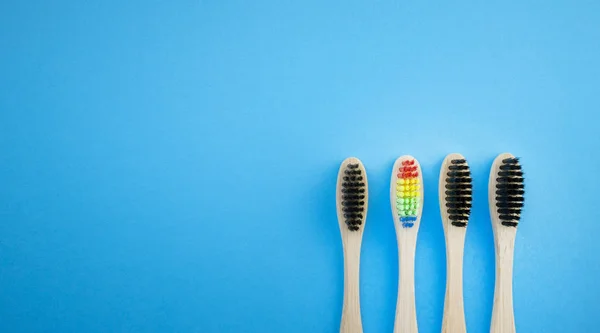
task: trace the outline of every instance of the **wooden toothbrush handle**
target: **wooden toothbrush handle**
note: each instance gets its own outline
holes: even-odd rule
[[[394,333],[418,333],[414,290],[414,268],[416,244],[416,232],[414,237],[410,237],[403,239],[398,238],[399,250],[399,273],[398,294],[395,323],[394,328]]]
[[[359,279],[360,261],[360,242],[350,242],[344,245],[344,297],[340,330],[340,333],[363,333],[361,318],[360,307]]]
[[[465,230],[449,225],[448,227],[446,240],[447,258],[447,276],[446,291],[442,329],[442,333],[466,333],[466,325],[464,312],[463,289],[463,258],[464,250]]]
[[[493,309],[491,327],[490,333],[516,333],[514,316],[512,284],[513,274],[514,242],[514,237],[505,239],[496,243],[496,281],[495,288]]]

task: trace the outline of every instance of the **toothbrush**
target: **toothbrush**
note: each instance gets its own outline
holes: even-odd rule
[[[520,220],[521,211],[524,204],[524,181],[522,169],[518,159],[508,153],[502,153],[494,161],[491,169],[488,189],[490,213],[494,233],[496,257],[496,280],[490,333],[512,333],[516,332],[514,317],[512,287],[512,278],[515,238],[518,224]]]
[[[463,258],[466,229],[471,211],[472,193],[472,181],[470,169],[465,158],[460,154],[454,153],[446,156],[441,167],[439,182],[439,195],[440,211],[445,235],[446,245],[447,271],[446,289],[442,333],[462,333],[466,332],[463,297]]]
[[[419,163],[413,156],[405,155],[395,161],[391,177],[390,196],[392,213],[396,230],[399,253],[399,273],[398,294],[394,333],[418,333],[414,292],[414,266],[417,235],[422,213],[423,197],[422,176]]]
[[[336,201],[337,215],[343,244],[344,262],[344,295],[340,333],[363,333],[360,310],[359,289],[359,273],[361,246],[368,205],[368,186],[365,168],[359,159],[351,157],[343,161],[338,172]]]

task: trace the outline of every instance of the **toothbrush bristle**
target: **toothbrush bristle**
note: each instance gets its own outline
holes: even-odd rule
[[[421,196],[419,175],[419,171],[414,159],[409,160],[404,160],[399,168],[394,172],[397,172],[396,189],[396,208],[402,227],[406,228],[410,228],[414,226],[421,203]]]
[[[524,182],[523,173],[518,158],[507,158],[502,160],[497,173],[496,198],[496,206],[498,215],[502,225],[510,227],[516,227],[520,220],[521,211],[524,204]]]
[[[466,227],[467,226],[471,210],[472,192],[472,181],[470,169],[465,159],[452,159],[448,168],[445,188],[446,200],[446,210],[450,221],[453,226],[462,227]]]
[[[344,218],[347,226],[350,231],[358,231],[363,223],[364,218],[365,200],[366,201],[364,176],[358,164],[353,164],[351,163],[346,165],[346,168],[344,172],[343,181],[341,185],[342,199],[341,204]]]

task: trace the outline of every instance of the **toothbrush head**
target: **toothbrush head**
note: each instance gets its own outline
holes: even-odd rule
[[[338,175],[336,200],[337,204],[338,218],[342,230],[346,229],[352,232],[359,231],[364,228],[368,205],[368,186],[365,168],[359,159],[351,157],[345,160],[340,167]]]
[[[422,213],[423,197],[422,175],[420,166],[417,160],[411,156],[406,155],[397,159],[392,172],[390,194],[392,212],[397,225],[403,228],[407,228],[418,227]]]
[[[449,221],[449,224],[456,227],[466,227],[468,223],[471,211],[472,203],[472,181],[470,169],[464,156],[458,153],[454,153],[446,156],[442,164],[439,182],[439,197],[441,214],[444,221]]]
[[[508,227],[517,227],[521,217],[521,212],[524,205],[524,180],[522,168],[518,158],[509,153],[505,153],[498,156],[493,163],[490,175],[490,186],[489,190],[490,210],[491,216],[503,226]]]

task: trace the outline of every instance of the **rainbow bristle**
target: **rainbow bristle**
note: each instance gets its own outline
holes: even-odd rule
[[[402,227],[407,228],[413,227],[416,220],[419,209],[420,201],[420,187],[421,185],[418,176],[418,168],[415,164],[415,159],[402,161],[402,167],[399,167],[397,175],[396,196],[396,205],[397,211]]]

